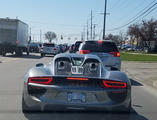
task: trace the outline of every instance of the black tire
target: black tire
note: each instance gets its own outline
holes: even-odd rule
[[[43,53],[41,53],[41,57],[44,57],[46,55]]]
[[[31,53],[27,52],[27,56],[28,55]]]
[[[126,109],[126,107],[116,108],[111,112],[114,113],[119,113],[122,114],[120,113],[125,114],[130,114],[131,110],[131,101],[129,105]]]
[[[23,113],[27,113],[31,112],[31,108],[27,106],[25,102],[23,96],[22,99],[22,111]]]
[[[25,103],[23,96],[22,98],[22,111],[24,114],[27,113],[38,113],[39,112],[40,114],[41,110],[39,106],[33,107],[26,106],[28,105]]]
[[[18,56],[22,56],[23,52],[23,51],[19,49],[15,51],[15,55]]]
[[[125,113],[130,113],[131,111],[131,103],[130,101],[129,107],[125,109]]]
[[[3,51],[2,56],[6,56],[6,53],[4,52]]]

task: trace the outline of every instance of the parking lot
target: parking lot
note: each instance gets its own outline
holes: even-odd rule
[[[63,119],[67,120],[72,119],[75,117],[75,120],[83,119],[87,119],[95,120],[93,119],[107,120],[111,119],[111,115],[112,116],[112,120],[116,119],[120,120],[124,120],[128,119],[130,120],[134,119],[135,120],[139,120],[156,119],[157,109],[157,97],[155,96],[156,92],[151,90],[141,82],[147,83],[146,81],[148,78],[150,82],[151,81],[150,77],[155,79],[156,76],[155,71],[156,67],[156,63],[141,63],[123,62],[122,67],[122,71],[124,71],[128,74],[130,79],[131,79],[132,85],[132,111],[130,115],[128,115],[104,113],[61,113],[63,114],[57,113],[49,113],[39,114],[35,113],[29,114],[23,114],[21,110],[21,105],[22,93],[24,77],[27,71],[37,63],[43,63],[48,64],[53,58],[54,57],[50,56],[42,58],[41,59],[39,54],[32,54],[29,56],[24,55],[22,58],[15,57],[10,55],[6,57],[1,57],[0,55],[0,73],[1,77],[0,86],[0,119],[3,120],[7,119],[6,120],[10,119],[15,120],[25,120],[27,119],[32,120],[36,120],[39,118],[44,118],[45,120],[56,119]]]

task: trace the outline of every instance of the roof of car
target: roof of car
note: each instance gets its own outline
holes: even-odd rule
[[[94,42],[98,41],[109,42],[115,42],[112,40],[89,40],[87,41],[86,39],[85,43],[86,42],[90,41],[88,42],[96,41]]]

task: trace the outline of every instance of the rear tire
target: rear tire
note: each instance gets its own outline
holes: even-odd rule
[[[27,113],[31,112],[31,108],[27,106],[25,102],[23,96],[22,99],[22,111],[23,113]]]
[[[17,49],[15,52],[15,55],[18,56],[22,56],[23,52],[21,49]]]
[[[120,113],[125,114],[130,114],[131,110],[131,102],[130,102],[128,107],[124,107],[116,108],[111,112],[115,113],[119,113],[122,114]]]
[[[43,53],[41,53],[41,57],[44,57],[46,55]]]
[[[4,52],[3,51],[2,56],[6,56],[6,53]]]
[[[36,113],[41,112],[41,110],[39,106],[33,107],[26,106],[28,105],[25,103],[23,96],[22,98],[22,111],[24,114],[27,113]]]
[[[27,50],[27,55],[29,55],[30,54]]]
[[[130,113],[131,111],[131,101],[129,104],[129,107],[125,109],[124,113],[125,112],[126,113]]]

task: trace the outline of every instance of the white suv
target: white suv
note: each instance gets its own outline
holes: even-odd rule
[[[41,57],[44,57],[46,54],[51,55],[55,55],[59,53],[59,49],[57,45],[53,43],[44,43],[42,47],[41,48]]]

